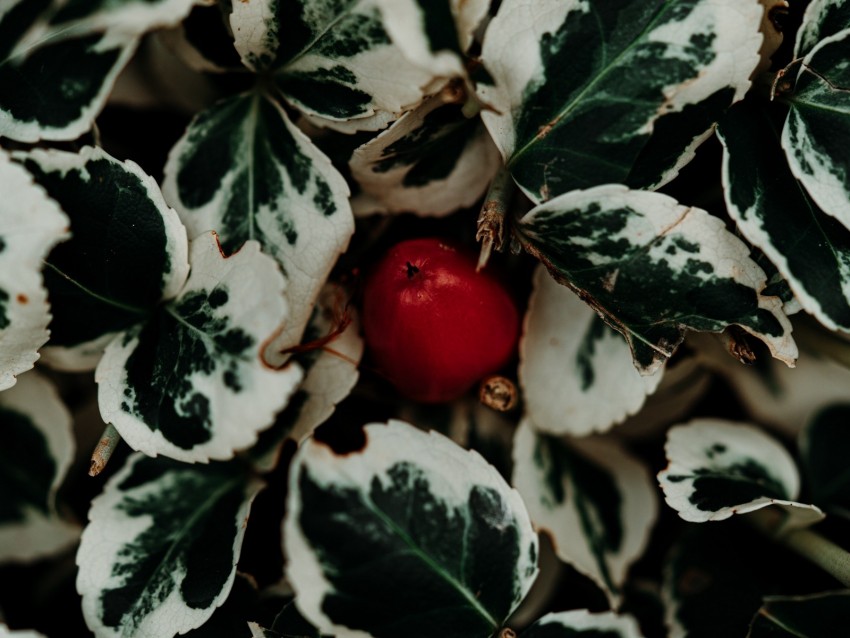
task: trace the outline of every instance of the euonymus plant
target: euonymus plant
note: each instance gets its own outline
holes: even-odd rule
[[[850,92],[850,2],[841,0],[587,0],[0,0],[0,636],[467,638],[837,637],[850,633]],[[365,274],[391,243],[428,235],[482,250],[480,263],[510,291],[525,317],[518,352],[501,372],[519,405],[498,413],[472,396],[433,406],[404,399],[376,370],[356,319]],[[453,352],[439,352],[449,374]]]

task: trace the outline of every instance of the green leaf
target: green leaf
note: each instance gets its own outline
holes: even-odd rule
[[[720,420],[703,418],[672,428],[668,433],[665,449],[669,465],[657,476],[667,502],[685,520],[692,522],[718,521],[773,505],[780,505],[797,526],[811,525],[822,519],[824,515],[817,507],[796,502],[800,487],[800,479],[794,461],[784,447],[773,438],[751,425]]]
[[[46,0],[7,0],[0,13],[0,85],[16,89],[0,92],[0,135],[19,141],[34,142],[41,140],[71,140],[88,131],[104,105],[115,80],[134,52],[141,35],[148,29],[176,24],[188,13],[196,0],[72,0],[63,3]]]
[[[495,82],[478,84],[480,100],[494,108],[481,114],[517,183],[536,204],[570,191],[607,183],[626,183],[635,188],[656,187],[672,179],[693,156],[695,149],[709,134],[712,126],[731,103],[741,98],[750,86],[748,77],[759,62],[761,7],[756,2],[742,3],[737,0],[617,0],[601,3],[555,0],[504,0],[484,39],[482,60]]]
[[[244,467],[234,463],[193,466],[136,454],[106,485],[103,493],[93,501],[77,558],[78,567],[77,590],[82,596],[82,609],[88,626],[98,636],[171,636],[201,626],[227,598],[232,587],[251,501],[263,485],[247,473]]]
[[[526,419],[519,425],[514,440],[514,467],[512,483],[521,494],[536,528],[548,532],[559,558],[588,576],[606,592],[615,608],[620,599],[629,566],[643,554],[658,513],[656,487],[646,467],[613,440],[597,437],[562,439],[535,432],[533,421]]]
[[[10,161],[8,155],[0,148],[0,192],[15,195],[0,199],[0,391],[12,387],[16,381],[16,375],[31,369],[38,358],[38,349],[47,341],[49,334],[47,327],[50,321],[49,306],[41,272],[44,260],[53,245],[67,237],[68,219],[54,201],[48,197],[42,188],[34,184],[32,178],[24,169]]]
[[[627,337],[637,368],[647,375],[657,370],[683,340],[685,329],[716,332],[737,324],[766,343],[775,357],[792,366],[798,350],[790,334],[790,323],[782,311],[781,299],[760,295],[767,281],[764,272],[749,256],[749,248],[726,229],[722,221],[697,208],[681,206],[673,198],[657,193],[629,190],[621,185],[607,185],[563,195],[531,210],[516,225],[523,246],[544,263],[556,280],[572,288],[612,326]]]
[[[800,442],[804,471],[813,502],[825,510],[836,512],[846,517],[850,517],[850,473],[847,468],[846,457],[842,452],[850,448],[850,432],[846,426],[850,416],[850,403],[836,403],[820,411],[801,433]]]
[[[486,638],[495,632],[526,594],[537,573],[537,541],[521,499],[478,454],[467,452],[438,433],[425,433],[405,423],[393,421],[387,425],[372,424],[365,427],[366,443],[362,450],[339,456],[322,443],[309,439],[297,453],[291,467],[284,533],[288,577],[296,592],[298,608],[321,632],[342,636],[369,635],[380,638],[440,636],[446,638]]]
[[[288,281],[286,292],[290,314],[283,331],[269,346],[265,356],[270,365],[281,365],[285,359],[279,352],[299,343],[317,296],[338,256],[345,250],[354,228],[346,183],[327,158],[291,123],[283,110],[269,98],[258,93],[248,93],[220,102],[196,117],[183,137],[172,150],[166,169],[163,190],[168,201],[176,207],[192,238],[213,229],[217,232],[223,249],[228,255],[250,240],[255,240],[280,264]]]
[[[850,624],[850,591],[846,590],[805,596],[787,597],[773,596],[765,598],[764,604],[753,619],[747,638],[831,638]]]
[[[850,55],[850,28],[824,39],[802,59],[793,92],[787,99],[790,109],[782,134],[782,144],[792,172],[803,184],[811,197],[824,212],[835,217],[846,227],[850,229],[850,164],[847,160],[846,149],[850,141],[850,98],[850,64],[846,63]]]
[[[105,350],[96,372],[99,406],[104,421],[113,424],[130,447],[153,456],[160,454],[189,463],[232,458],[234,451],[255,443],[259,431],[271,425],[277,412],[283,408],[303,377],[299,365],[292,363],[280,370],[269,368],[262,359],[262,348],[288,314],[282,294],[285,282],[274,261],[261,252],[258,243],[251,241],[230,257],[224,257],[214,232],[195,238],[190,249],[191,274],[180,294],[148,321],[116,337]]]
[[[3,439],[0,453],[0,562],[14,561],[27,562],[65,550],[78,540],[80,531],[79,527],[60,518],[55,509],[55,495],[74,458],[74,437],[71,427],[71,416],[52,384],[34,371],[21,376],[13,388],[0,393],[0,429]]]
[[[802,22],[797,34],[794,50],[794,58],[804,57],[822,40],[850,27],[850,4],[845,0],[813,0],[807,5]]]
[[[271,70],[277,87],[281,94],[316,124],[347,132],[381,129],[405,109],[419,102],[434,77],[432,70],[421,68],[408,60],[391,40],[382,11],[384,5],[396,0],[292,0],[285,2],[258,0],[249,3],[233,0],[233,11],[230,18],[237,48],[246,66],[256,71]]]
[[[520,638],[644,638],[637,623],[631,616],[620,616],[612,612],[596,613],[591,613],[586,610],[573,610],[565,612],[551,613],[546,615],[520,634]]]
[[[822,212],[794,177],[778,147],[779,133],[772,125],[770,112],[762,108],[753,100],[746,100],[735,105],[718,128],[718,135],[724,146],[723,179],[728,210],[743,235],[766,254],[786,279],[802,307],[829,328],[850,330],[850,230]]]
[[[442,92],[428,99],[415,109],[406,113],[377,137],[355,150],[350,162],[351,172],[363,191],[353,203],[358,214],[377,212],[411,212],[424,216],[441,216],[472,205],[481,198],[501,165],[498,151],[478,118],[468,119],[462,113],[463,105],[453,102],[450,93]]]
[[[342,310],[344,292],[334,284],[328,284],[323,288],[303,338],[304,343],[318,342],[339,328],[340,312],[348,312],[352,322],[327,344],[297,354],[292,359],[304,370],[304,379],[290,399],[286,407],[278,416],[273,426],[260,434],[257,444],[251,449],[250,454],[257,469],[262,472],[271,471],[277,464],[282,444],[288,438],[300,443],[332,415],[338,403],[348,396],[359,378],[358,364],[363,354],[364,344],[359,332],[360,326],[351,309]]]
[[[185,282],[188,272],[186,232],[175,212],[166,205],[155,181],[131,161],[120,162],[98,148],[85,147],[78,153],[37,150],[13,155],[70,217],[72,239],[54,248],[45,261],[44,277],[53,316],[50,345],[44,350],[44,361],[63,370],[86,370],[94,368],[104,347],[114,335],[147,319],[160,301],[175,296]]]
[[[522,386],[526,413],[537,429],[553,434],[567,434],[578,436],[604,431],[640,410],[647,396],[655,391],[663,376],[661,369],[651,376],[642,376],[634,367],[627,343],[572,292],[552,279],[541,265],[534,274],[534,290],[530,297],[520,349],[519,379]]]

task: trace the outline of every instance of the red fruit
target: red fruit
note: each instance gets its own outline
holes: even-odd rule
[[[458,398],[483,377],[503,367],[513,357],[519,333],[519,315],[513,299],[499,280],[488,271],[476,272],[476,256],[437,238],[424,238],[400,242],[388,251],[368,277],[365,285],[362,314],[366,343],[375,366],[401,393],[417,401],[432,403],[448,401]]]

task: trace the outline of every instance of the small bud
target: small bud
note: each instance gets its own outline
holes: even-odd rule
[[[518,400],[518,393],[516,385],[509,379],[503,376],[497,375],[492,375],[485,378],[481,383],[479,390],[479,398],[480,402],[490,408],[500,412],[507,412],[516,407]]]

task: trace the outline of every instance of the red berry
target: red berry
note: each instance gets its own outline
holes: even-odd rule
[[[503,367],[514,356],[519,330],[519,314],[511,295],[494,275],[486,271],[476,272],[476,256],[436,237],[402,241],[389,250],[366,279],[363,302],[363,325],[366,342],[374,365],[401,393],[417,401],[432,403],[448,401],[458,398],[483,377]]]

